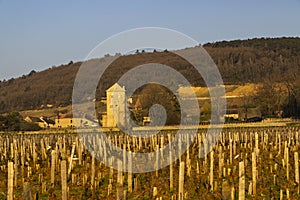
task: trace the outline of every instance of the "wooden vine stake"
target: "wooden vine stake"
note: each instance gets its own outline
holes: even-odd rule
[[[232,164],[233,158],[233,148],[232,150],[233,146],[232,148],[232,142],[233,142],[231,138],[229,140],[230,156],[230,164]]]
[[[184,162],[182,162],[184,161],[180,162],[179,178],[179,198],[177,199],[182,200],[184,199]]]
[[[118,171],[117,178],[117,182],[119,186],[123,186],[123,180],[122,165],[122,161],[118,160]]]
[[[213,149],[210,153],[210,172],[209,176],[210,182],[211,191],[212,191],[214,190],[213,183],[214,178],[213,175],[214,159],[214,152]]]
[[[68,171],[68,178],[69,180],[72,169],[72,164],[75,151],[75,145],[77,144],[73,143],[71,153],[70,161]]]
[[[53,188],[54,186],[54,182],[55,180],[54,181],[55,175],[55,165],[56,157],[55,159],[56,155],[56,154],[55,150],[52,150],[51,153],[51,184]]]
[[[294,156],[295,170],[295,181],[298,185],[298,195],[299,193],[299,165],[298,152],[294,152]]]
[[[132,176],[133,178],[132,169],[132,155],[130,151],[128,158],[128,180],[127,178],[128,184],[128,192],[131,193],[133,189],[132,185],[133,181]]]
[[[15,151],[14,160],[14,175],[15,173],[14,180],[14,185],[16,188],[17,184],[17,179],[18,175],[17,177],[18,173],[18,154],[17,147],[13,150]]]
[[[158,173],[159,159],[159,145],[156,145],[156,153],[155,151],[156,157],[155,168],[156,170],[155,169],[156,175],[156,177],[158,177]]]
[[[286,166],[286,175],[288,181],[289,179],[289,148],[287,147],[285,148],[286,158],[285,162]]]
[[[256,181],[257,176],[256,165],[256,155],[255,151],[253,152],[252,153],[252,184],[253,188],[252,192],[253,190],[253,194],[255,197],[256,193],[256,187],[257,179]]]
[[[173,188],[173,171],[172,156],[172,150],[169,151],[170,162],[169,160],[170,174],[170,189],[172,192]]]
[[[257,156],[259,153],[259,146],[258,143],[259,145],[258,133],[255,133],[255,149]]]
[[[241,200],[244,200],[245,198],[245,175],[244,162],[242,161],[243,162],[239,162],[239,198],[237,199]]]
[[[8,187],[7,200],[13,200],[13,185],[14,169],[13,162],[8,162]]]
[[[92,154],[92,163],[91,178],[91,187],[93,191],[95,188],[95,156],[93,151]],[[70,167],[69,168],[70,170]]]
[[[153,197],[156,197],[158,193],[157,188],[158,187],[154,187],[153,190]]]
[[[66,160],[62,160],[61,163],[61,177],[62,193],[62,200],[67,200],[67,171]]]
[[[223,162],[222,150],[222,146],[220,144],[219,149],[219,169],[218,174],[219,172],[219,178],[223,177],[222,176]]]

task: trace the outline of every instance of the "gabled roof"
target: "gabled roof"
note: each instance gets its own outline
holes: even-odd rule
[[[25,119],[26,121],[35,123],[39,122],[43,122],[40,118],[31,116],[27,116],[27,119]]]
[[[55,123],[55,121],[51,119],[47,118],[49,117],[42,116],[40,119],[44,122],[48,124],[50,124],[54,125]]]
[[[60,119],[69,118],[73,118],[73,117],[72,113],[68,113],[64,114],[59,114],[58,117]]]
[[[118,83],[115,83],[115,84],[111,86],[111,87],[106,90],[108,92],[125,92],[125,88],[120,86]]]

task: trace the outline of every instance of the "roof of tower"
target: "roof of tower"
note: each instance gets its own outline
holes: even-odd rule
[[[122,87],[117,83],[115,83],[115,84],[111,86],[111,87],[106,90],[108,92],[125,92],[125,87],[124,86]]]

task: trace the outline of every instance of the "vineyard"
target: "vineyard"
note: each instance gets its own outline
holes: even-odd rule
[[[156,164],[156,170],[143,173],[124,172],[125,166],[132,170],[136,164],[129,159],[118,160],[118,157],[111,157],[106,154],[109,150],[103,144],[102,137],[94,134],[91,141],[103,158],[104,162],[99,161],[96,154],[89,152],[86,148],[86,140],[74,133],[40,134],[16,134],[2,133],[0,139],[0,199],[130,199],[229,199],[300,199],[299,176],[299,152],[300,142],[299,133],[300,127],[229,128],[223,129],[217,137],[207,134],[207,129],[199,129],[196,135],[182,134],[179,138],[179,154],[182,145],[190,146],[176,162],[170,162],[172,152],[170,151],[170,158],[165,158],[169,165],[160,169],[158,163],[164,161],[152,158]],[[125,151],[138,152],[161,152],[164,147],[175,138],[176,131],[163,131],[150,137],[132,137],[120,132],[112,132],[106,133],[108,140]],[[110,167],[112,163],[116,163],[117,169]],[[193,139],[193,143],[189,143],[189,139]]]

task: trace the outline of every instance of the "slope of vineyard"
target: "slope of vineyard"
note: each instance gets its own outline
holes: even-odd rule
[[[264,38],[260,39],[255,39],[220,42],[205,44],[204,47],[211,56],[219,68],[225,84],[234,85],[243,85],[247,83],[278,82],[292,82],[299,73],[300,59],[300,38],[281,38],[267,39]],[[44,105],[50,104],[56,107],[70,105],[74,80],[77,72],[82,62],[75,63],[71,62],[68,64],[50,68],[40,72],[33,71],[28,74],[18,78],[0,81],[0,112],[2,113],[17,110],[37,109]],[[125,73],[133,67],[154,61],[171,66],[187,77],[191,84],[195,86],[205,86],[204,82],[198,78],[199,76],[192,67],[184,60],[169,52],[164,52],[142,53],[122,56],[113,63],[105,73],[101,80],[99,87],[99,93],[95,96],[99,99],[104,95],[104,91],[115,82]]]

